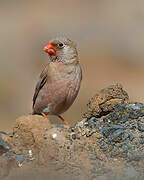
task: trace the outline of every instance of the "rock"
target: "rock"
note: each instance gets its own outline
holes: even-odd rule
[[[138,126],[138,130],[142,132],[144,132],[144,117],[139,117],[138,120],[137,124]]]
[[[13,133],[13,138],[15,142],[14,142],[15,144],[19,143],[22,147],[23,145],[26,149],[26,147],[33,146],[33,145],[42,143],[44,139],[44,135],[45,131],[51,128],[51,126],[50,122],[45,119],[44,117],[37,115],[26,115],[28,116],[23,116],[15,120],[17,121],[14,122]]]
[[[48,121],[44,118],[42,116],[34,115],[30,115],[26,116],[23,116],[17,119],[14,124],[13,132],[13,136],[11,141],[13,145],[13,149],[16,154],[25,155],[27,159],[31,159],[30,155],[31,156],[35,159],[37,159],[38,163],[46,164],[49,160],[54,158],[58,156],[59,146],[64,146],[65,142],[65,138],[63,134],[63,131],[59,129],[61,128],[56,128],[56,126],[52,126],[49,121]]]
[[[1,145],[3,150],[0,156],[0,180],[2,177],[6,180],[23,179],[63,179],[78,180],[109,179],[113,180],[117,177],[120,179],[127,179],[131,178],[136,179],[144,179],[144,104],[136,102],[129,102],[127,93],[123,90],[121,85],[117,84],[109,87],[102,90],[91,99],[89,103],[87,114],[82,120],[72,127],[67,127],[64,125],[53,125],[42,116],[34,115],[23,116],[17,119],[14,123],[13,132],[10,134],[0,133],[0,147]]]
[[[106,88],[101,90],[92,97],[89,101],[87,105],[88,107],[88,111],[85,113],[83,115],[84,118],[89,118],[94,116],[95,117],[100,117],[107,114],[112,111],[116,104],[120,104],[126,102],[128,102],[129,98],[129,97],[126,91],[124,91],[122,85],[120,84],[115,84],[117,85],[112,85]]]
[[[131,102],[130,103],[124,104],[117,104],[114,108],[113,112],[109,113],[106,117],[104,117],[105,122],[108,121],[106,122],[110,121],[125,122],[129,119],[138,119],[140,117],[144,116],[144,105],[143,103]]]
[[[8,135],[3,134],[1,135],[0,136],[0,154],[1,156],[4,152],[5,153],[11,149],[11,144],[10,144],[5,140],[7,136]]]
[[[15,168],[15,160],[10,158],[5,158],[7,157],[0,156],[0,179],[1,179],[8,176],[10,171],[11,171],[14,166]]]

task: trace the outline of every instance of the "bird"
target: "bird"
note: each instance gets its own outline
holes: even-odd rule
[[[43,50],[48,54],[49,58],[49,60],[45,67],[40,75],[38,82],[37,82],[33,98],[33,110],[32,114],[37,114],[42,115],[46,118],[48,119],[47,115],[54,115],[60,118],[63,122],[65,124],[70,127],[70,124],[60,115],[63,113],[68,110],[71,105],[72,105],[78,94],[80,88],[82,77],[82,71],[78,56],[77,47],[76,48],[76,43],[64,36],[60,36],[62,37],[57,37],[49,41],[45,46]]]

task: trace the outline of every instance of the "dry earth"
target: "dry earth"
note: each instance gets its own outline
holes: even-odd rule
[[[127,93],[120,84],[116,84],[101,90],[94,95],[89,101],[87,111],[83,115],[83,119],[78,122],[72,127],[67,127],[64,125],[53,125],[42,116],[34,115],[30,115],[22,116],[14,121],[12,133],[7,134],[4,132],[0,132],[0,179],[8,180],[23,179],[33,179],[37,180],[42,179],[58,180],[56,179],[85,180],[96,180],[125,179],[129,180],[131,179],[140,180],[144,179],[144,103],[130,102]]]

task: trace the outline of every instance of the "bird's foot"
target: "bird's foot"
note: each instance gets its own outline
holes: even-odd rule
[[[64,119],[62,116],[58,115],[57,115],[63,122],[64,124],[70,127],[70,123],[69,123],[65,120]]]
[[[48,120],[49,122],[49,119],[45,113],[41,112],[42,116]]]

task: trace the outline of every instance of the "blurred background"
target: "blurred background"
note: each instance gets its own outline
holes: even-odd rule
[[[48,57],[42,50],[45,44],[52,38],[58,35],[65,35],[76,42],[83,71],[83,79],[81,88],[78,97],[70,109],[64,114],[64,118],[73,124],[80,119],[82,112],[86,111],[86,106],[88,99],[94,95],[96,91],[107,86],[118,82],[122,84],[132,100],[144,102],[144,85],[143,81],[144,73],[144,1],[140,0],[90,0],[92,1],[84,0],[71,1],[63,0],[42,0],[44,1],[32,0],[6,0],[4,1],[0,0],[0,130],[5,131],[10,130],[15,119],[20,116],[31,112],[32,99],[36,83],[40,73],[47,61]],[[50,118],[55,123],[60,122],[54,117]]]

